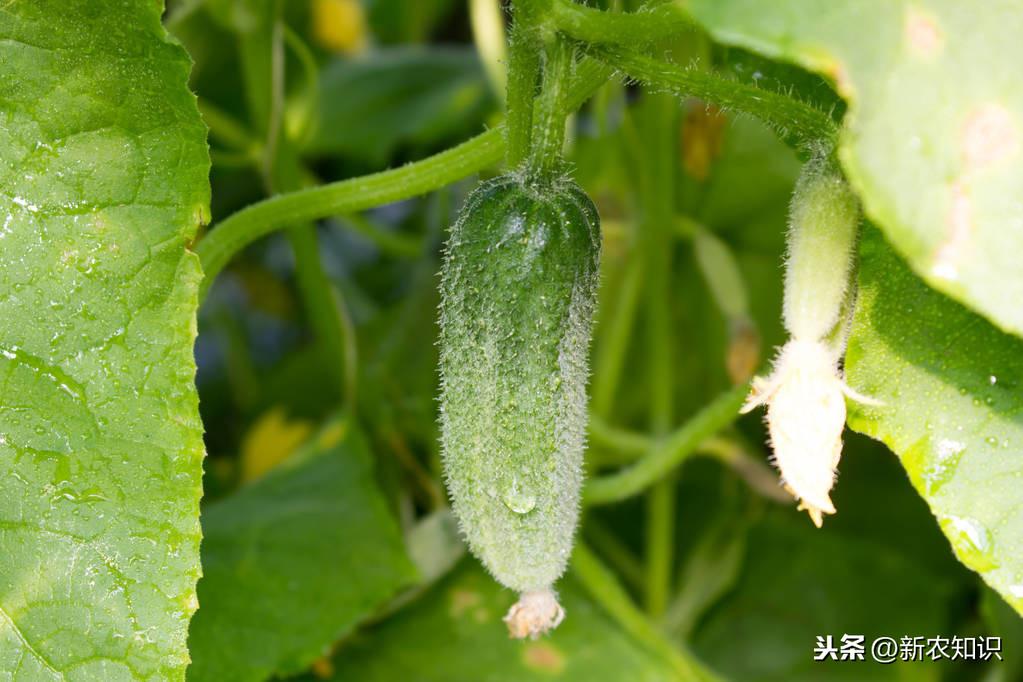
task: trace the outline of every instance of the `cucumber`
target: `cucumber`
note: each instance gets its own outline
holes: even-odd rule
[[[600,237],[598,212],[583,191],[567,178],[539,188],[511,174],[482,183],[469,197],[451,233],[442,269],[440,327],[440,417],[444,465],[453,509],[470,549],[499,582],[523,595],[506,619],[513,636],[535,635],[557,625],[563,615],[551,588],[566,568],[578,519],[585,437],[588,352],[599,274]]]

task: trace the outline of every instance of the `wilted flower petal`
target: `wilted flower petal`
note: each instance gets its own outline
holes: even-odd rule
[[[836,513],[830,496],[842,450],[842,436],[846,415],[845,397],[867,401],[847,387],[838,369],[838,357],[824,342],[791,340],[785,346],[775,362],[773,372],[767,379],[755,379],[753,392],[742,411],[747,412],[760,405],[767,405],[766,419],[773,451],[773,461],[780,471],[785,489],[800,501],[800,509],[806,509],[817,527],[822,526],[823,515]]]

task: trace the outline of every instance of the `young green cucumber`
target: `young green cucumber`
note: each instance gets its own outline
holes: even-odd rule
[[[551,588],[567,566],[578,516],[585,434],[589,344],[597,288],[600,245],[599,220],[594,205],[579,187],[566,178],[539,189],[510,174],[483,183],[469,198],[451,234],[442,271],[440,328],[441,422],[444,463],[453,508],[472,551],[499,582],[523,595],[506,619],[513,636],[536,635],[557,625],[563,615]]]

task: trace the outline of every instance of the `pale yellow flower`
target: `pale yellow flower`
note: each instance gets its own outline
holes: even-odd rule
[[[756,378],[753,383],[753,391],[741,411],[745,413],[761,405],[767,405],[766,419],[773,451],[773,462],[780,470],[784,488],[799,501],[801,510],[806,509],[817,528],[822,526],[823,514],[835,514],[835,508],[830,497],[842,451],[842,434],[845,426],[846,410],[845,397],[868,404],[879,404],[847,386],[838,368],[839,355],[821,341],[789,340],[776,359],[771,375],[766,378]]]

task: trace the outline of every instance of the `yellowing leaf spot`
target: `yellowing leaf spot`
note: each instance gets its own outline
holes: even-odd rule
[[[561,674],[565,666],[565,656],[559,649],[547,642],[534,642],[527,645],[523,650],[523,662],[529,668],[556,675]]]
[[[456,589],[451,592],[449,613],[452,618],[459,618],[468,611],[479,605],[481,598],[479,594],[472,591],[461,589]]]
[[[353,54],[361,52],[366,48],[368,29],[364,10],[359,0],[314,0],[312,4],[311,21],[314,38],[323,48],[336,52],[347,54]]]
[[[959,273],[959,264],[966,250],[969,246],[972,229],[972,202],[969,195],[967,186],[963,180],[958,180],[953,185],[948,219],[950,228],[948,237],[938,250],[931,270],[933,275],[951,281],[958,279]]]
[[[241,450],[242,480],[247,482],[259,478],[289,457],[303,443],[308,439],[312,429],[308,422],[288,420],[283,409],[279,407],[275,407],[262,415],[249,430],[243,440]]]
[[[911,53],[923,59],[929,60],[935,57],[941,51],[944,41],[943,34],[935,18],[919,7],[910,7],[907,11],[905,25],[905,37]]]
[[[1018,134],[1010,112],[999,103],[986,103],[973,111],[967,118],[962,130],[961,146],[964,159],[969,171],[977,170],[1009,157],[1018,151]]]
[[[970,246],[973,228],[972,201],[970,194],[971,181],[976,173],[1016,154],[1019,146],[1017,128],[1009,111],[1002,104],[986,103],[972,111],[963,124],[961,135],[961,148],[964,170],[951,186],[948,218],[949,228],[948,238],[937,249],[931,271],[933,275],[951,281],[959,278],[959,265]]]

